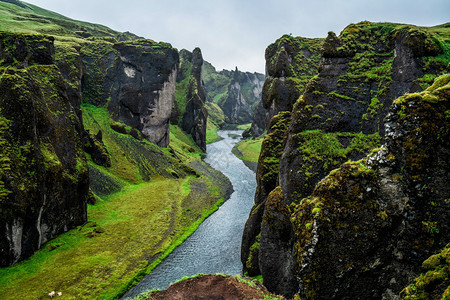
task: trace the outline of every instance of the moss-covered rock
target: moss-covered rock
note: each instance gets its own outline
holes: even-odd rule
[[[318,70],[306,60],[297,60],[295,55],[289,54],[296,48],[293,37],[284,36],[268,48],[266,54],[269,76],[266,80],[262,97],[266,115],[271,116],[278,110],[291,110],[291,121],[283,142],[283,152],[276,172],[286,205],[297,205],[313,191],[316,185],[331,171],[349,159],[356,160],[361,159],[373,149],[379,147],[388,133],[389,126],[385,127],[386,117],[395,98],[401,96],[406,92],[418,92],[430,86],[435,78],[448,71],[450,59],[448,32],[444,25],[428,28],[388,23],[361,22],[347,26],[338,37],[330,32],[326,40],[318,44],[322,52],[319,56],[320,64]],[[424,157],[416,139],[412,138],[411,143],[406,142],[403,146],[418,149],[410,154],[406,168],[417,169],[415,180],[423,179],[423,168],[419,168],[417,163],[418,157]],[[255,205],[248,222],[254,229],[256,220],[262,220],[263,205]],[[435,230],[434,221],[424,220],[422,226]],[[259,178],[273,174],[270,169],[266,173],[257,174],[259,191],[261,182]],[[243,249],[251,245],[252,240],[248,243],[244,240],[252,236],[244,232]],[[430,102],[436,101],[437,96],[433,96],[429,93],[423,98]],[[290,292],[276,287],[272,291],[279,293]],[[315,73],[306,73],[304,66]],[[244,249],[242,255],[249,255]],[[261,241],[260,248],[265,247]],[[307,222],[310,228],[313,223]],[[280,223],[286,222],[280,219]]]
[[[261,225],[265,208],[265,202],[270,193],[277,185],[279,162],[284,146],[283,142],[285,133],[287,129],[290,119],[290,113],[285,111],[275,116],[271,121],[269,132],[265,137],[262,144],[256,174],[258,184],[255,196],[255,202],[245,226],[241,251],[241,257],[244,267],[244,271],[248,271],[249,275],[254,276],[260,274],[259,267],[253,264],[251,269],[247,269],[246,262],[251,254],[251,247],[256,241],[261,232]],[[253,252],[257,251],[254,248]]]
[[[292,223],[295,231],[295,246],[300,292],[301,296],[313,299],[332,298],[378,298],[395,296],[420,270],[421,262],[448,242],[450,227],[447,221],[450,206],[448,181],[449,155],[449,119],[444,114],[449,108],[449,75],[438,79],[437,85],[422,93],[407,95],[396,100],[386,120],[386,146],[357,162],[348,162],[332,172],[316,186],[312,194],[293,207]]]
[[[274,43],[268,46],[265,53],[267,70],[268,76],[264,84],[261,102],[266,110],[265,124],[264,128],[268,129],[270,119],[280,111],[291,111],[293,106],[296,101],[302,94],[310,78],[317,74],[321,55],[321,46],[324,39],[311,39],[299,37],[293,37],[288,35],[284,35]]]
[[[200,48],[195,48],[192,53],[184,49],[180,51],[180,71],[177,77],[177,84],[175,96],[175,100],[171,116],[171,120],[172,124],[177,124],[181,126],[185,132],[191,135],[197,145],[204,151],[206,151],[206,132],[208,113],[207,109],[205,105],[206,99],[206,95],[203,82],[201,76],[201,72],[203,63],[203,59]]]
[[[398,298],[403,300],[422,299],[449,299],[450,295],[450,244],[448,244],[442,251],[431,256],[422,263],[422,269],[425,271],[415,279],[414,282],[402,290]]]
[[[5,229],[0,236],[0,266],[6,266],[28,257],[44,243],[50,239],[86,221],[86,203],[89,196],[88,170],[81,140],[82,125],[67,96],[65,82],[54,62],[52,38],[17,34],[2,35],[2,56],[7,58],[3,60],[0,81],[0,127],[1,159],[0,182],[0,214],[1,226]],[[12,59],[12,65],[4,67],[11,61],[8,57]],[[37,46],[42,49],[30,50]]]

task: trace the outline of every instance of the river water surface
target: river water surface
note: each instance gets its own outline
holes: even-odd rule
[[[241,273],[242,267],[240,256],[241,239],[245,224],[252,206],[256,187],[255,173],[246,167],[243,162],[231,153],[233,147],[240,139],[242,131],[226,131],[217,132],[224,139],[218,142],[207,145],[207,156],[205,161],[228,177],[233,185],[234,192],[230,197],[219,209],[203,222],[195,232],[183,244],[178,247],[157,267],[136,286],[124,295],[123,299],[136,296],[148,290],[157,289],[166,289],[171,283],[180,279],[184,276],[189,276],[201,273],[209,274],[222,273],[233,275]]]

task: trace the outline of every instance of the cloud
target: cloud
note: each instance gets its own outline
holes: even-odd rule
[[[329,30],[338,33],[349,24],[365,20],[405,23],[427,26],[441,24],[449,21],[450,7],[447,0],[384,0],[370,1],[348,0],[324,0],[320,1],[292,0],[174,0],[157,1],[133,0],[122,1],[107,0],[29,0],[28,2],[59,13],[71,18],[105,25],[119,31],[129,31],[141,36],[158,41],[165,41],[180,49],[184,48],[191,50],[200,46],[204,57],[218,69],[232,69],[236,66],[245,71],[257,71],[263,73],[265,68],[264,53],[266,47],[282,35],[291,33],[296,36],[313,37],[325,37]]]

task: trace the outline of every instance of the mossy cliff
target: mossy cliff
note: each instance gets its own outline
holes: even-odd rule
[[[248,271],[252,276],[260,273],[258,260],[252,256],[252,263],[248,262],[251,248],[260,232],[261,222],[264,212],[266,199],[271,191],[277,186],[279,163],[285,144],[285,134],[290,122],[292,106],[298,98],[302,94],[309,79],[317,73],[320,57],[320,47],[323,40],[319,39],[309,39],[285,35],[266,49],[266,62],[268,74],[264,84],[261,101],[256,108],[253,121],[250,130],[246,133],[250,136],[261,135],[266,129],[268,133],[265,137],[262,146],[257,169],[257,189],[255,197],[255,204],[251,212],[244,231],[241,257],[244,267],[244,271]]]
[[[287,207],[299,203],[313,192],[316,184],[330,172],[346,161],[362,159],[372,149],[381,146],[386,135],[384,119],[394,99],[406,92],[416,92],[428,87],[437,76],[448,71],[449,57],[449,36],[445,26],[427,28],[394,24],[362,22],[348,26],[338,37],[331,32],[323,43],[316,76],[308,72],[309,81],[303,85],[304,89],[299,92],[286,92],[286,96],[272,92],[271,84],[264,87],[263,100],[273,96],[274,101],[267,101],[266,112],[270,115],[271,108],[290,111],[283,103],[279,104],[275,100],[293,98],[290,115],[283,138],[279,136],[280,152],[275,156],[261,152],[258,169],[268,171],[257,175],[258,186],[257,191],[267,191],[256,195],[255,206],[250,215],[243,238],[242,259],[245,270],[263,273],[264,282],[275,292],[290,296],[294,295],[298,289],[295,283],[296,272],[289,260],[280,261],[276,257],[293,257],[294,242],[293,229],[286,230],[281,240],[277,224],[287,224],[289,217],[286,213],[263,213],[274,211],[287,212],[279,203]],[[298,67],[299,62],[286,58],[282,51],[271,51],[275,55],[266,57],[268,66],[285,66],[278,71],[280,77],[294,74],[300,79],[304,70]],[[281,245],[277,254],[265,256],[259,253],[257,262],[249,263],[249,259],[256,257],[258,253],[252,245],[259,239],[258,249],[269,248],[280,240]],[[277,185],[281,187],[282,197],[273,197],[280,200],[267,203],[266,198]],[[280,167],[268,168],[268,162],[278,162]],[[257,230],[269,224],[260,236]],[[270,183],[261,179],[273,177]],[[293,37],[284,36],[280,41]],[[276,221],[266,219],[275,216]],[[269,76],[265,84],[271,81]],[[265,206],[258,205],[266,201]]]
[[[98,106],[106,106],[114,119],[122,122],[140,131],[146,139],[159,146],[167,147],[169,143],[169,120],[174,100],[178,62],[178,51],[165,43],[156,43],[150,40],[138,40],[114,43],[105,40],[81,43],[79,51],[86,71],[81,81],[81,86],[83,93],[84,102]]]
[[[177,78],[177,83],[175,96],[175,100],[171,114],[171,123],[179,125],[189,134],[190,134],[198,146],[204,151],[206,151],[206,132],[208,113],[205,104],[206,100],[206,96],[202,78],[202,72],[203,58],[200,48],[195,48],[192,53],[184,49],[180,51],[180,69]]]
[[[265,117],[262,118],[261,107],[256,111],[250,132],[253,136],[261,135],[264,130],[268,130],[270,119],[275,115],[282,111],[291,111],[295,102],[303,92],[310,78],[317,74],[320,60],[320,49],[324,39],[311,39],[284,35],[274,43],[268,46],[265,53],[267,76],[265,80],[262,93],[261,104],[265,111]]]
[[[1,145],[0,156],[0,225],[3,229],[0,235],[0,266],[4,267],[28,257],[45,242],[66,231],[85,222],[87,218],[86,208],[89,188],[89,181],[87,164],[81,141],[82,131],[82,123],[69,100],[64,79],[54,63],[54,53],[53,38],[49,36],[17,34],[0,32],[0,141]]]
[[[319,182],[311,195],[290,206],[292,212],[291,221],[295,234],[294,251],[300,297],[311,299],[349,298],[370,299],[393,299],[421,270],[422,261],[446,245],[450,233],[449,214],[450,202],[449,173],[449,120],[448,116],[450,97],[450,75],[439,77],[434,85],[422,93],[408,94],[395,101],[386,119],[386,145],[358,162],[347,162]]]

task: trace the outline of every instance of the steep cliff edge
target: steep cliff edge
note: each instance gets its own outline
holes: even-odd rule
[[[66,231],[85,222],[87,218],[86,207],[89,188],[88,168],[81,141],[82,125],[76,112],[80,109],[71,107],[63,77],[54,63],[54,53],[53,38],[47,36],[4,33],[0,33],[0,121],[0,139],[1,143],[0,158],[0,227],[3,228],[0,234],[0,266],[4,267],[23,259],[27,258],[45,242]]]
[[[323,44],[318,75],[310,79],[302,95],[296,94],[287,128],[279,133],[285,136],[277,140],[283,150],[274,152],[262,151],[258,168],[268,170],[258,175],[257,197],[243,236],[242,258],[244,269],[255,273],[262,272],[265,284],[270,290],[290,296],[294,295],[298,289],[296,282],[296,262],[293,251],[296,241],[290,223],[291,212],[288,207],[310,195],[317,183],[331,171],[349,159],[356,160],[362,158],[373,148],[379,146],[385,136],[384,119],[393,100],[407,91],[412,92],[428,87],[437,76],[448,71],[449,56],[448,47],[448,34],[444,27],[425,28],[394,24],[362,22],[348,26],[338,38],[331,32]],[[279,65],[287,65],[284,72],[296,67],[296,61],[284,59],[282,55],[265,58],[271,63],[281,58]],[[267,99],[270,94],[265,84],[263,99]],[[282,189],[276,189],[270,197],[269,193],[278,184]],[[275,94],[274,99],[288,99]],[[288,97],[293,97],[291,92],[287,92]],[[277,102],[272,102],[275,111]]]
[[[200,48],[195,48],[192,53],[184,49],[180,51],[180,70],[177,79],[177,86],[175,96],[175,101],[171,116],[171,120],[172,124],[177,124],[182,127],[184,131],[191,135],[197,145],[204,151],[206,151],[206,132],[208,113],[205,104],[206,100],[206,96],[202,79],[202,72],[203,58]]]
[[[295,233],[295,260],[298,265],[299,290],[301,296],[314,299],[345,298],[382,298],[391,299],[419,273],[422,261],[446,245],[450,232],[448,220],[450,203],[449,173],[449,120],[448,116],[450,96],[450,75],[439,77],[432,87],[421,93],[408,94],[396,99],[385,121],[386,145],[358,162],[348,162],[332,172],[316,186],[312,194],[293,207],[292,222]]]
[[[106,105],[112,116],[117,121],[122,121],[126,124],[140,131],[146,139],[161,147],[167,147],[169,143],[169,120],[174,99],[177,72],[179,60],[177,50],[172,48],[170,44],[159,43],[144,39],[117,43],[111,43],[105,40],[101,41],[83,42],[80,46],[80,54],[86,70],[85,74],[82,79],[83,101],[97,106]]]

